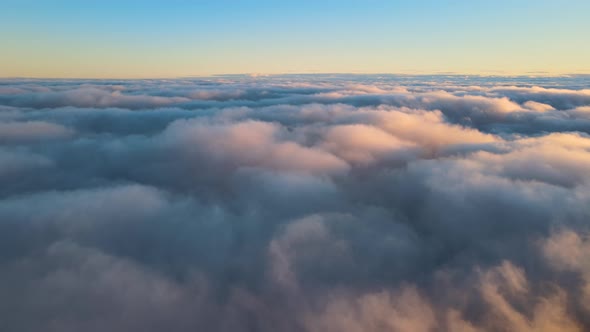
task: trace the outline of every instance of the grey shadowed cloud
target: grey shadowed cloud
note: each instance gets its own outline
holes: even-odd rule
[[[13,331],[311,331],[582,331],[590,329],[590,234],[590,105],[587,76],[561,78],[356,75],[290,75],[255,78],[235,76],[201,79],[107,81],[78,80],[0,80],[0,286],[0,330]]]

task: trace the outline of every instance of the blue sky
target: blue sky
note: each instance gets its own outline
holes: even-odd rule
[[[586,41],[590,30],[590,1],[577,0],[561,1],[436,1],[432,0],[404,1],[181,1],[64,1],[0,0],[0,37],[7,50],[0,55],[0,76],[83,77],[157,77],[241,73],[331,72],[427,73],[446,72],[473,73],[577,73],[590,71],[590,47]]]

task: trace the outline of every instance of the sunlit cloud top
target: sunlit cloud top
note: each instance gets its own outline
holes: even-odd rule
[[[111,77],[115,78],[168,77],[238,73],[406,73],[417,74],[452,73],[506,75],[547,75],[571,73],[590,73],[590,43],[585,42],[590,31],[590,2],[584,0],[554,1],[545,0],[452,2],[431,0],[409,1],[308,1],[226,1],[148,0],[144,1],[0,0],[0,77]]]

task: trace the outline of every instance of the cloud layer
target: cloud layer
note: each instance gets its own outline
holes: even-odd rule
[[[590,329],[590,113],[590,82],[587,76],[555,78],[498,78],[439,76],[290,76],[266,77],[230,76],[204,79],[105,81],[27,80],[0,80],[0,295],[0,330],[15,331],[319,331],[582,331]]]

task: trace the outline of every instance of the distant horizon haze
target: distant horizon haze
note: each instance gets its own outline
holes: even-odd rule
[[[79,78],[162,78],[255,73],[268,74],[291,73],[370,73],[429,74],[445,72],[468,74],[526,75],[531,73],[562,74],[590,74],[590,44],[583,38],[590,33],[590,2],[581,0],[559,1],[546,0],[449,2],[430,0],[410,1],[252,1],[204,1],[162,0],[88,1],[58,0],[52,1],[0,0],[0,40],[3,46],[0,55],[0,77]]]

